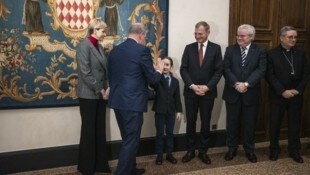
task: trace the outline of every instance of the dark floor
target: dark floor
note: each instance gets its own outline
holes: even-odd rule
[[[291,158],[289,158],[286,150],[287,142],[286,140],[281,141],[281,151],[278,161],[270,161],[268,158],[268,143],[266,142],[256,144],[256,149],[255,151],[258,159],[258,163],[250,163],[246,158],[242,148],[238,152],[237,156],[231,161],[225,161],[224,156],[227,148],[225,147],[212,148],[207,152],[212,161],[211,165],[207,165],[201,162],[197,157],[188,163],[182,163],[181,158],[185,152],[181,152],[173,153],[178,160],[178,164],[172,164],[166,161],[161,165],[155,165],[154,160],[155,162],[156,155],[145,156],[137,158],[138,167],[146,169],[146,175],[164,175],[169,174],[188,175],[186,174],[201,175],[207,174],[216,175],[251,175],[249,174],[258,175],[264,175],[268,174],[273,175],[303,175],[310,174],[310,148],[306,148],[310,143],[310,138],[302,138],[302,148],[300,152],[304,159],[304,164],[295,163]],[[76,170],[76,166],[71,166],[69,167],[64,167],[28,172],[18,173],[15,175],[79,175],[80,173]],[[117,160],[109,161],[112,171],[115,171]],[[97,173],[103,175],[102,173]]]

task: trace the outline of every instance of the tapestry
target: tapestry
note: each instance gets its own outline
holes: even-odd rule
[[[87,37],[87,27],[89,22],[94,18],[101,18],[108,24],[107,35],[101,44],[108,50],[126,40],[127,32],[131,23],[141,22],[147,27],[147,45],[152,51],[154,63],[159,56],[167,53],[168,0],[0,0],[0,85],[0,109],[31,108],[47,107],[68,106],[78,105],[78,98],[76,93],[77,83],[76,45],[83,39]]]

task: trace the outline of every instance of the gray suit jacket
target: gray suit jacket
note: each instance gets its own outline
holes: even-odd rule
[[[99,47],[100,53],[89,40],[87,37],[86,39],[80,42],[77,47],[77,51],[76,55],[77,61],[78,80],[77,93],[78,97],[88,99],[101,99],[102,97],[100,91],[104,88],[108,88],[107,73],[107,59],[104,53],[104,49],[99,43]]]

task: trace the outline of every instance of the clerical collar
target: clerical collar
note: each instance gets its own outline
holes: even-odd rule
[[[292,49],[293,48],[286,49],[288,48],[283,47],[282,43],[281,45],[281,49],[286,52],[290,52]]]

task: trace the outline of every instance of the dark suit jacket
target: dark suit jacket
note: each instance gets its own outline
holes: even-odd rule
[[[240,46],[237,44],[227,47],[224,57],[223,64],[224,73],[223,74],[225,78],[225,83],[223,95],[224,100],[229,103],[236,103],[238,99],[242,96],[243,103],[248,105],[259,104],[261,92],[260,82],[262,77],[264,77],[266,69],[266,53],[264,49],[257,46],[256,44],[252,43],[249,49],[246,59],[245,65],[246,66],[242,67],[241,62],[241,53]],[[235,90],[234,86],[236,82],[248,82],[250,86],[246,93],[240,93],[236,90]]]
[[[148,88],[148,83],[155,83],[159,81],[161,77],[161,73],[154,70],[152,58],[150,53],[150,49],[137,43],[134,39],[128,38],[126,41],[113,48],[109,55],[108,60],[108,74],[109,78],[110,92],[108,104],[112,109],[126,110],[140,112],[147,112]]]
[[[186,46],[182,57],[182,61],[180,69],[180,73],[185,85],[183,95],[186,97],[193,97],[197,95],[188,87],[193,84],[207,85],[210,90],[202,97],[207,98],[213,98],[217,97],[217,85],[222,75],[222,57],[221,50],[220,46],[212,42],[208,41],[208,43],[204,57],[203,61],[202,66],[199,65],[198,46],[198,42],[192,43]]]
[[[291,48],[293,58],[293,62],[295,73],[295,75],[291,75],[291,69],[290,65],[286,59],[283,54],[284,54],[281,45],[268,52],[268,66],[266,78],[269,84],[270,90],[270,101],[274,103],[284,103],[290,101],[295,101],[299,99],[299,102],[304,91],[306,83],[306,79],[309,74],[309,67],[307,67],[307,59],[304,52],[296,47]],[[296,89],[300,95],[294,97],[289,100],[283,98],[281,94],[287,89]]]
[[[80,42],[77,47],[77,51],[76,55],[77,61],[78,82],[77,89],[77,93],[78,97],[88,99],[102,99],[102,96],[100,92],[103,88],[107,88],[108,84],[107,75],[107,59],[104,54],[104,48],[99,44],[99,51],[95,48],[93,44],[92,44],[87,37],[86,39]]]
[[[180,93],[179,82],[176,78],[171,75],[171,77],[170,88],[163,74],[161,80],[158,84],[151,85],[154,89],[156,93],[153,106],[152,108],[155,112],[163,114],[174,114],[177,112],[182,112],[182,106],[180,97]]]

